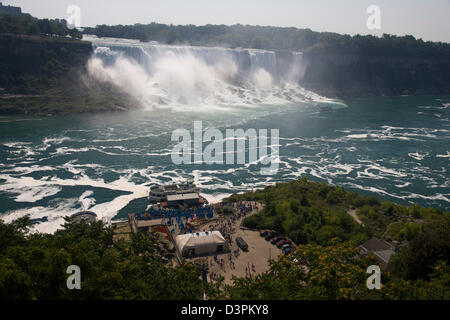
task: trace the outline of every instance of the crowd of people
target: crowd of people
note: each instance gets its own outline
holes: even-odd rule
[[[135,216],[137,220],[148,220],[161,218],[165,218],[169,219],[174,218],[183,218],[192,220],[198,218],[202,219],[207,218],[212,218],[214,213],[212,208],[208,205],[203,207],[180,209],[168,208],[164,208],[158,209],[152,208],[144,212],[137,213]]]
[[[212,226],[211,231],[216,230],[220,232],[227,241],[231,244],[233,239],[232,235],[234,234],[236,230],[234,226],[236,221],[240,219],[258,208],[258,205],[256,201],[251,201],[247,202],[238,202],[232,203],[231,207],[233,208],[233,214],[229,215],[224,215],[220,216],[216,223]]]
[[[242,217],[242,216],[246,216],[247,214],[252,212],[253,210],[258,209],[258,205],[256,201],[248,201],[242,202],[236,202],[232,204],[233,208],[235,208],[235,214],[238,219]]]
[[[211,225],[203,227],[206,229],[220,231],[224,238],[229,242],[231,247],[233,239],[233,236],[239,226],[236,226],[236,222],[259,208],[260,205],[255,201],[248,201],[244,202],[236,202],[228,205],[233,208],[233,213],[229,215],[220,215],[218,219]],[[208,274],[211,280],[217,280],[219,276],[219,273],[226,272],[227,267],[231,270],[236,270],[236,264],[234,260],[240,256],[240,249],[237,248],[229,252],[227,256],[221,255],[228,258],[226,262],[224,258],[220,258],[216,255],[208,258],[209,270],[218,270],[216,271],[212,271]],[[251,264],[250,266],[245,266],[245,274],[249,276],[252,272],[256,272],[255,265]]]

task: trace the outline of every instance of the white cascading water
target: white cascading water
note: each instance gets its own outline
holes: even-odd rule
[[[89,37],[84,37],[93,43],[94,53],[88,64],[88,72],[95,80],[112,83],[136,98],[145,107],[202,106],[249,106],[265,104],[283,104],[307,101],[323,101],[324,98],[301,87],[298,83],[304,72],[301,52],[287,52],[279,53],[272,51],[249,49],[230,49],[218,47],[204,47],[164,45],[153,43],[143,43],[133,40]]]

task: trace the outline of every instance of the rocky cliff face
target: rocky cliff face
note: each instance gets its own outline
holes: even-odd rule
[[[0,56],[6,56],[9,54],[13,54],[19,57],[40,56],[45,55],[50,50],[54,50],[63,49],[70,50],[76,53],[84,53],[88,57],[92,51],[92,46],[90,42],[70,39],[66,37],[38,36],[30,35],[8,34],[0,34]]]
[[[127,110],[139,104],[125,94],[119,94],[114,86],[96,83],[85,76],[86,64],[92,53],[92,47],[90,42],[81,41],[60,37],[46,37],[8,34],[0,34],[0,114],[28,114],[44,116],[91,112],[106,112]]]
[[[64,75],[74,68],[83,68],[92,51],[92,45],[88,42],[78,41],[60,37],[47,37],[9,34],[0,34],[0,87],[4,88],[7,92],[16,93],[36,93],[44,88],[52,85],[59,77]]]
[[[446,57],[427,57],[375,55],[344,53],[337,53],[312,50],[304,54],[304,62],[306,69],[302,82],[303,86],[327,96],[342,98],[364,96],[412,94],[450,94],[450,59]]]

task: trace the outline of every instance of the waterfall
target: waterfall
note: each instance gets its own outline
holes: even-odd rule
[[[151,70],[152,63],[169,55],[180,56],[190,54],[202,60],[208,65],[213,65],[228,60],[234,61],[240,73],[254,72],[262,68],[274,77],[278,77],[277,59],[275,52],[271,51],[248,49],[231,49],[212,47],[173,46],[153,44],[146,44],[129,46],[117,45],[102,46],[94,44],[95,54],[100,57],[107,63],[111,63],[121,54],[133,59],[138,63],[146,67]]]
[[[245,106],[259,104],[282,104],[311,99],[314,94],[300,87],[298,82],[304,74],[304,69],[301,52],[259,50],[238,48],[234,49],[218,47],[201,47],[182,45],[164,45],[153,42],[143,43],[133,40],[93,37],[86,39],[93,43],[94,53],[87,66],[90,75],[101,81],[108,81],[134,96],[146,107],[181,105],[238,105]]]
[[[264,70],[274,77],[278,77],[277,61],[275,52],[271,51],[255,50],[250,50],[249,53],[250,58],[251,70],[254,72],[260,69]]]

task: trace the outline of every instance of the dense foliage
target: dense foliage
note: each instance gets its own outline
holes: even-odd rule
[[[335,242],[330,246],[323,246],[310,244],[298,246],[295,252],[287,256],[282,254],[277,261],[271,261],[269,274],[260,274],[255,277],[235,278],[232,285],[224,286],[224,290],[220,294],[220,298],[225,299],[315,299],[384,299],[388,300],[397,299],[430,299],[435,300],[450,299],[450,267],[448,263],[448,256],[432,265],[427,280],[419,279],[413,281],[404,279],[383,270],[381,276],[381,290],[369,290],[366,285],[366,281],[369,275],[366,273],[367,267],[378,263],[372,255],[361,258],[357,257],[358,249],[351,244]]]
[[[349,192],[340,187],[311,181],[305,177],[288,183],[281,183],[259,190],[242,194],[236,194],[223,201],[236,201],[245,199],[262,201],[267,205],[261,214],[249,217],[244,220],[244,225],[249,228],[262,229],[270,228],[286,234],[296,243],[312,243],[327,245],[333,237],[337,237],[342,240],[352,240],[356,244],[360,244],[372,236],[384,237],[388,240],[411,240],[422,232],[422,225],[437,220],[442,220],[444,214],[440,209],[432,208],[425,208],[415,205],[408,207],[387,201],[383,202],[372,196],[366,197],[355,192]],[[363,224],[359,226],[347,212],[354,209]],[[396,225],[401,227],[396,229]]]
[[[41,34],[46,35],[65,36],[69,36],[76,39],[80,39],[82,36],[81,32],[75,28],[71,29],[67,27],[67,22],[63,19],[56,19],[52,20],[48,19],[37,19],[28,14],[14,15],[0,13],[0,33],[12,33],[16,34],[39,35]]]
[[[448,261],[450,254],[450,216],[446,215],[444,219],[424,225],[422,233],[413,239],[408,246],[404,247],[395,255],[390,263],[395,274],[405,279],[410,280],[424,279],[428,281],[433,271],[433,267],[441,261]]]
[[[278,261],[272,261],[270,273],[251,278],[235,279],[234,284],[225,288],[223,297],[235,299],[450,299],[450,213],[433,208],[425,208],[415,205],[408,207],[347,191],[340,187],[308,181],[305,177],[288,183],[281,183],[257,191],[234,195],[223,201],[257,200],[265,203],[265,208],[262,213],[244,219],[244,226],[260,229],[275,229],[286,234],[299,244],[293,254],[286,256],[282,255]],[[368,290],[365,285],[366,270],[369,265],[378,264],[372,255],[359,259],[356,245],[373,235],[390,240],[405,240],[410,241],[398,249],[389,262],[388,271],[382,271],[382,290]],[[354,210],[365,226],[358,226],[347,213],[348,210]]]
[[[418,40],[411,36],[400,37],[388,35],[379,38],[371,36],[356,36],[349,39],[319,43],[305,50],[304,61],[309,66],[306,70],[301,84],[312,90],[327,96],[337,96],[343,98],[359,96],[397,95],[410,94],[449,94],[450,87],[450,43],[441,43],[425,42],[420,39]]]
[[[207,289],[199,277],[198,268],[188,264],[176,269],[166,267],[155,253],[154,239],[144,234],[136,234],[130,243],[123,241],[113,242],[113,231],[103,226],[101,222],[90,224],[67,221],[63,228],[52,235],[44,234],[25,234],[31,222],[26,217],[9,224],[0,223],[0,299],[200,299],[202,292]],[[81,270],[81,290],[69,290],[66,286],[67,275],[66,270],[69,265],[78,265]]]

